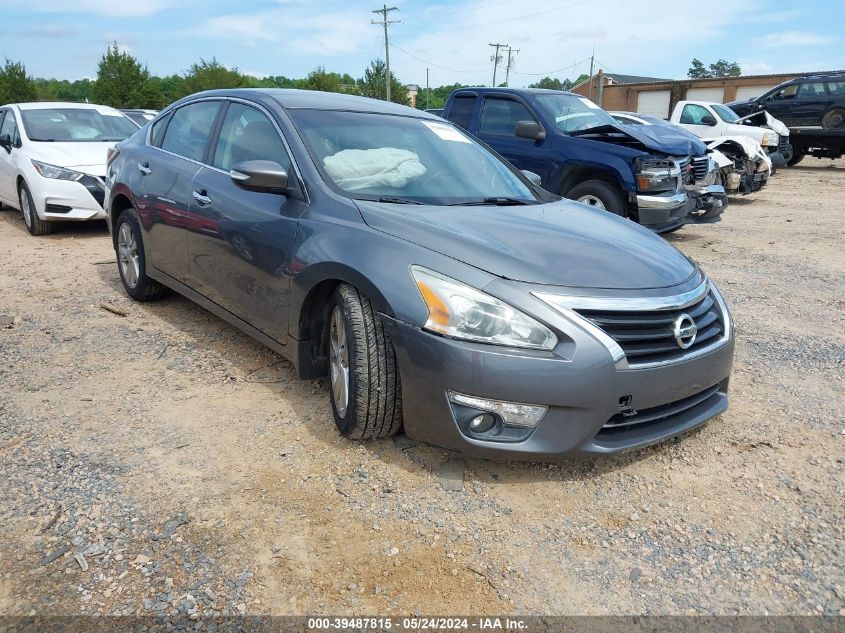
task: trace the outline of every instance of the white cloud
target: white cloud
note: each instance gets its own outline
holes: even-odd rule
[[[122,17],[143,17],[153,15],[169,9],[184,8],[186,2],[179,0],[75,0],[71,3],[66,0],[36,0],[35,2],[27,0],[10,0],[10,4],[18,6],[27,10],[48,13],[83,13]]]
[[[775,48],[801,46],[814,46],[832,43],[837,39],[830,36],[825,36],[806,31],[787,31],[768,34],[755,40],[756,44],[763,48]]]
[[[773,74],[775,71],[771,65],[765,62],[753,61],[739,61],[743,76],[744,75]]]

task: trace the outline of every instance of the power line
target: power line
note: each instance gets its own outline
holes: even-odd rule
[[[431,34],[473,29],[491,25],[499,24],[516,20],[550,13],[573,7],[591,3],[596,0],[583,0],[575,3],[542,11],[514,16],[509,18],[462,27],[458,27],[431,31],[427,31],[427,34]]]
[[[480,74],[488,71],[485,70],[461,70],[443,66],[422,58],[408,51],[393,43],[393,48],[398,50],[413,58],[430,66],[451,72],[473,74]]]
[[[386,72],[386,101],[391,102],[391,79],[389,55],[388,25],[400,22],[399,20],[388,20],[388,14],[392,11],[396,11],[400,10],[396,6],[388,8],[386,4],[380,9],[371,11],[377,14],[382,14],[382,21],[378,22],[374,20],[370,20],[372,24],[382,25],[384,29],[385,52]]]
[[[568,66],[554,70],[545,72],[533,73],[523,72],[514,70],[510,71],[516,74],[530,76],[550,76],[560,72],[573,69],[578,66],[590,60],[590,58],[585,58],[585,59],[574,63]]]

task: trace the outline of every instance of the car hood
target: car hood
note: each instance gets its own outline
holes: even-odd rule
[[[107,150],[115,145],[115,142],[31,142],[27,143],[27,153],[30,158],[61,167],[73,169],[88,174],[103,177],[106,172],[106,164]]]
[[[706,151],[706,147],[697,139],[692,137],[684,130],[673,130],[671,126],[653,126],[649,125],[631,126],[619,124],[620,125],[606,125],[588,130],[581,131],[569,135],[595,140],[630,145],[630,141],[619,139],[619,132],[641,145],[644,151],[654,151],[672,156],[703,155]]]
[[[695,274],[696,268],[687,258],[661,238],[633,223],[604,211],[597,211],[582,204],[566,200],[545,204],[518,206],[455,206],[401,205],[355,200],[366,224],[375,229],[434,251],[506,279],[537,284],[587,288],[628,289],[662,288],[681,284]]]

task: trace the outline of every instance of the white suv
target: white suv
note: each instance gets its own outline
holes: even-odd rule
[[[118,110],[105,106],[75,103],[43,103],[12,104],[0,107],[0,202],[21,209],[28,231],[35,236],[50,233],[52,221],[79,221],[105,218],[103,207],[107,150],[138,131],[138,127]]]

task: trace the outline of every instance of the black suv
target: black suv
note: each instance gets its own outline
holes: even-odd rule
[[[803,77],[785,82],[759,96],[748,100],[732,102],[727,105],[742,117],[764,109],[789,127],[812,126],[821,126],[825,128],[845,128],[845,73]]]

